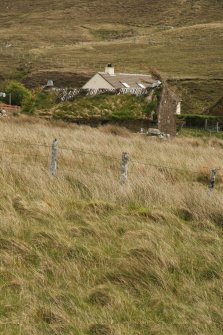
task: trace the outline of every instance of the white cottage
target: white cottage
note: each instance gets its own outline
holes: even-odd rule
[[[116,73],[114,68],[112,64],[108,64],[105,69],[105,72],[98,72],[81,88],[86,89],[119,89],[123,88],[130,89],[143,89],[152,88],[160,85],[162,83],[159,81],[154,79],[151,75],[139,74]]]

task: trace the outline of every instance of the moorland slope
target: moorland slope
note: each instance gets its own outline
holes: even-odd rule
[[[36,1],[27,0],[2,1],[0,13],[0,78],[11,77],[24,80],[28,85],[43,84],[50,76],[51,71],[54,79],[61,78],[59,83],[72,86],[81,85],[88,75],[96,71],[102,70],[107,62],[113,62],[118,72],[148,72],[150,68],[156,68],[168,79],[200,79],[196,82],[181,82],[179,86],[184,100],[197,101],[188,105],[192,112],[201,112],[221,97],[220,94],[223,84],[221,80],[215,86],[215,79],[223,79],[223,65],[222,61],[223,53],[223,2],[218,0],[201,0],[197,1],[175,0],[140,1],[128,0],[124,2],[116,0],[95,1],[80,0],[76,1],[66,0],[62,2],[41,0]],[[203,100],[197,93],[196,84],[203,96]],[[80,73],[86,74],[80,81]],[[208,90],[208,98],[204,97]],[[78,72],[78,76],[73,75]]]

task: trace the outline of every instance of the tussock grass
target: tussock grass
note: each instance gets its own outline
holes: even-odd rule
[[[216,191],[209,198],[205,181],[200,182],[189,170],[201,173],[221,164],[221,140],[197,140],[181,138],[165,142],[132,134],[126,137],[106,131],[57,123],[38,122],[33,118],[14,121],[0,121],[1,138],[10,142],[0,142],[0,182],[1,186],[0,197],[0,259],[0,333],[9,335],[20,334],[100,334],[128,335],[143,334],[208,334],[218,335],[222,333],[222,271],[223,223],[222,186],[217,177]],[[119,183],[119,160],[123,151],[129,152],[131,159],[166,166],[176,166],[184,171],[169,171],[150,166],[129,162],[129,183],[121,187]],[[59,151],[58,174],[55,179],[48,174],[49,160],[47,156],[50,148],[30,145],[39,142],[49,146],[55,137],[59,139]],[[79,149],[72,153],[67,147]],[[101,155],[106,153],[110,159]],[[21,145],[28,142],[29,146]]]
[[[100,95],[92,97],[78,97],[72,102],[68,102],[61,103],[51,108],[51,113],[55,119],[68,120],[76,119],[81,118],[89,118],[94,117],[120,120],[127,119],[145,118],[148,114],[148,101],[146,101],[145,97],[139,97],[133,96],[129,94],[119,96],[106,94],[107,95]]]

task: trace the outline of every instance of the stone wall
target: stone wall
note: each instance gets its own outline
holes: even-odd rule
[[[177,131],[176,116],[176,111],[178,103],[177,97],[176,96],[167,85],[165,82],[163,85],[162,95],[159,108],[158,115],[158,128],[161,132],[175,136]]]

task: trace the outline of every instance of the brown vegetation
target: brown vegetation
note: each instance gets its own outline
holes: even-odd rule
[[[215,0],[183,1],[170,0],[167,7],[163,5],[163,0],[153,1],[139,1],[127,0],[124,5],[120,2],[113,0],[104,2],[79,0],[74,2],[69,0],[59,2],[54,0],[50,2],[46,1],[18,0],[10,3],[5,2],[1,3],[0,22],[1,26],[0,37],[0,79],[7,78],[16,78],[22,80],[30,86],[38,84],[44,85],[47,79],[55,78],[55,84],[59,86],[81,85],[91,73],[102,70],[107,62],[113,62],[119,72],[136,72],[147,73],[151,67],[159,69],[168,79],[194,79],[195,82],[185,82],[175,83],[182,93],[184,104],[184,110],[188,113],[201,113],[216,102],[221,97],[222,83],[215,80],[223,78],[222,56],[222,2]]]
[[[222,180],[217,178],[216,188],[211,197],[207,193],[207,183],[197,178],[201,175],[209,176],[209,170],[214,167],[221,167],[222,140],[209,140],[197,139],[194,147],[192,139],[175,139],[165,142],[138,135],[123,137],[96,129],[41,122],[31,118],[27,121],[0,121],[0,171],[0,204],[1,224],[0,255],[1,259],[0,280],[0,332],[11,335],[18,334],[62,334],[66,335],[77,334],[119,335],[176,334],[219,335],[222,331],[222,256]],[[55,137],[59,139],[58,173],[55,179],[48,174],[50,145]],[[130,152],[129,183],[123,187],[119,183],[120,158],[123,151]],[[162,166],[176,167],[181,170],[166,169]],[[142,165],[135,161],[156,165]]]

